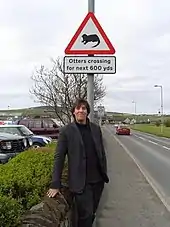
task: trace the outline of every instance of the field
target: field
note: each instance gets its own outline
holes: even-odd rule
[[[164,125],[163,129],[163,133],[161,133],[161,128],[162,127],[148,124],[137,124],[132,126],[131,127],[131,128],[136,130],[139,131],[148,133],[153,134],[159,136],[170,138],[170,127],[165,127]]]

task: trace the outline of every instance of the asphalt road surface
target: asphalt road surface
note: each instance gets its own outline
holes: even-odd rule
[[[165,138],[161,138],[153,135],[153,136],[148,134],[134,131],[133,130],[131,136],[115,136],[121,143],[124,147],[133,157],[137,162],[142,169],[144,173],[155,190],[158,194],[160,198],[169,210],[170,212],[170,139]],[[115,133],[115,129],[112,125],[107,126],[111,133]]]
[[[96,224],[95,227],[170,227],[170,214],[165,207],[138,167],[128,151],[124,145],[120,144],[121,142],[117,140],[114,130],[111,126],[107,126],[103,128],[104,145],[106,150],[108,165],[108,173],[110,180],[109,184],[106,184],[97,214]],[[143,144],[143,140],[133,135],[133,136],[126,137],[122,136],[118,137],[125,145],[127,143],[128,148],[134,152],[142,152],[145,154],[143,146],[138,145],[139,141]],[[149,156],[147,156],[143,159],[149,159]],[[144,145],[148,148],[147,144]],[[137,141],[137,144],[133,141]]]

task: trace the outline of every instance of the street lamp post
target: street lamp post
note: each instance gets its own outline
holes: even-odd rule
[[[136,101],[133,100],[132,103],[134,104],[135,116],[135,121],[136,121]],[[135,122],[135,123],[136,123],[136,122]]]
[[[154,85],[154,87],[159,87],[160,88],[160,92],[161,106],[161,133],[163,133],[163,129],[164,119],[163,103],[163,86],[161,85]]]

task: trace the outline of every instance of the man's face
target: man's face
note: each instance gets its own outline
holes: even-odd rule
[[[87,114],[87,110],[86,106],[82,104],[82,105],[79,106],[75,108],[74,113],[75,117],[77,122],[86,122]]]

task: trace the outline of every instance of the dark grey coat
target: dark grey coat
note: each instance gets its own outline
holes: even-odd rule
[[[75,121],[63,127],[59,135],[55,157],[53,173],[52,178],[51,188],[61,188],[61,177],[65,159],[66,153],[68,156],[68,171],[69,175],[68,177],[69,183],[69,187],[70,191],[74,192],[78,192],[84,189],[86,178],[86,156],[83,141],[80,133],[77,127]],[[107,165],[105,152],[103,144],[102,134],[101,130],[99,126],[95,124],[90,122],[90,126],[95,145],[98,158],[104,182],[108,183],[109,181],[107,174]]]

